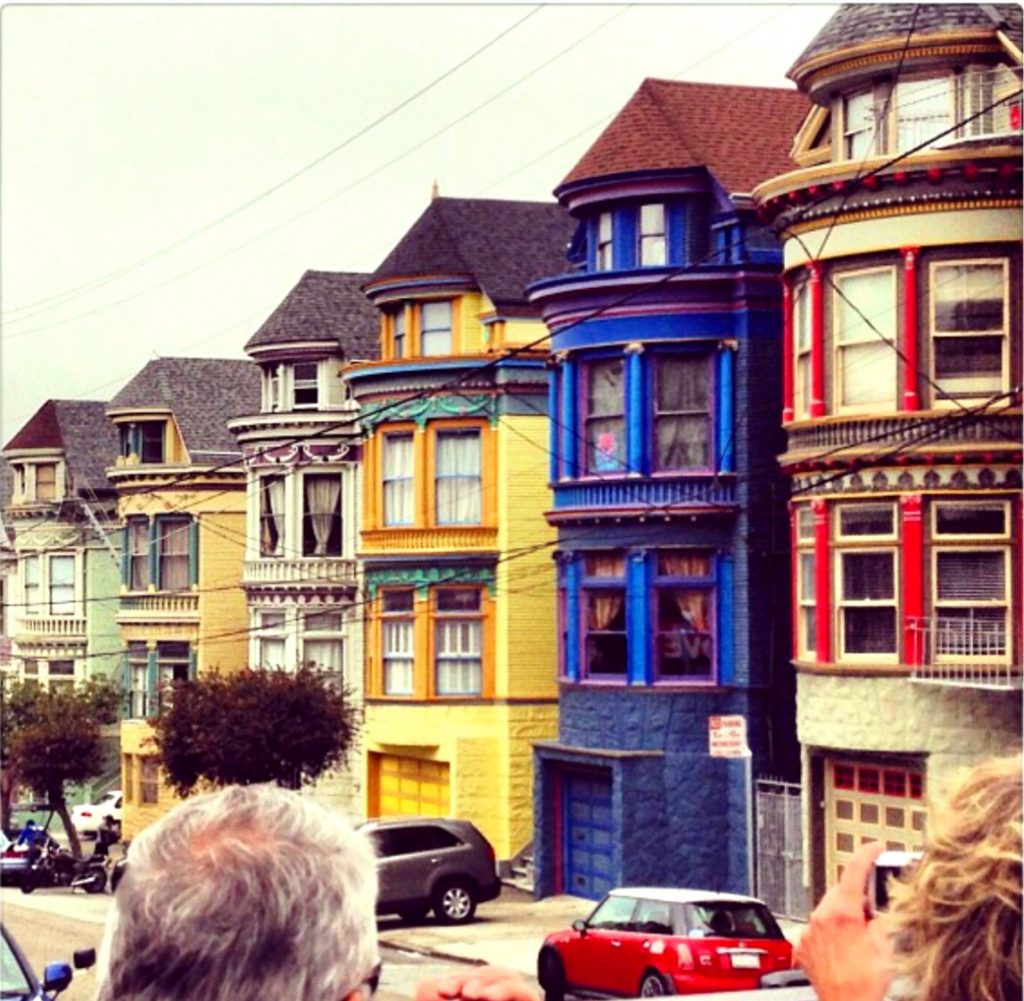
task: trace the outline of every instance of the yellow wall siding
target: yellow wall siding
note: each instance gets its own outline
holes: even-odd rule
[[[200,516],[198,588],[199,592],[200,642],[197,668],[200,672],[213,667],[228,673],[247,666],[249,638],[246,594],[239,584],[243,569],[246,525],[244,506],[242,510],[209,512]]]
[[[479,293],[466,293],[459,298],[452,323],[459,323],[460,329],[453,340],[459,354],[481,353],[488,348],[484,326],[480,319],[482,314],[494,311],[487,297]]]
[[[504,340],[504,346],[522,346],[533,342],[545,337],[549,336],[549,332],[542,320],[510,319],[505,323]],[[538,350],[547,350],[547,342],[537,345]]]
[[[155,755],[155,750],[151,743],[152,730],[148,723],[140,721],[122,722],[121,728],[122,788],[126,794],[123,806],[122,835],[124,840],[129,841],[145,827],[157,820],[180,801],[176,794],[161,781],[158,792],[158,802],[154,804],[141,804],[140,787],[141,778],[140,757]]]

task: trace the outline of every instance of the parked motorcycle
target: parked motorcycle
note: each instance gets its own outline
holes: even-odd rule
[[[108,859],[99,857],[78,858],[65,848],[48,844],[30,864],[20,880],[20,888],[23,893],[32,893],[36,888],[67,887],[74,889],[82,889],[89,893],[102,893],[106,887],[108,876]]]

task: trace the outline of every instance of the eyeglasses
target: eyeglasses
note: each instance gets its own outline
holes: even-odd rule
[[[378,960],[370,972],[360,985],[363,991],[364,997],[367,1001],[375,995],[378,989],[382,971],[382,961]]]

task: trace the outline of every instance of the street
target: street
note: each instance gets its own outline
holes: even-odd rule
[[[91,946],[99,950],[107,911],[113,899],[108,895],[89,895],[61,890],[38,891],[28,897],[15,888],[0,888],[3,924],[16,940],[40,978],[47,962],[62,960],[70,962],[74,951]],[[416,983],[425,978],[443,975],[461,964],[456,960],[435,958],[399,948],[382,946],[383,971],[378,998],[382,1001],[403,1001],[413,996]],[[77,971],[71,986],[61,997],[63,1001],[94,1001],[97,987],[95,970]],[[380,927],[396,928],[400,923],[392,919],[382,919]]]

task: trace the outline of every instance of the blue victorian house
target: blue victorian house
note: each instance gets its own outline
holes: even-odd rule
[[[709,728],[723,716],[743,716],[756,774],[797,774],[791,674],[788,669],[788,585],[784,498],[774,456],[780,450],[781,254],[773,237],[757,223],[750,194],[757,182],[788,169],[791,140],[807,111],[807,100],[795,91],[647,80],[554,193],[579,224],[568,255],[573,271],[533,283],[531,293],[552,333],[551,466],[554,506],[546,515],[558,532],[559,739],[535,745],[535,891],[597,897],[614,885],[647,883],[748,890],[747,772],[743,762],[709,756]]]

